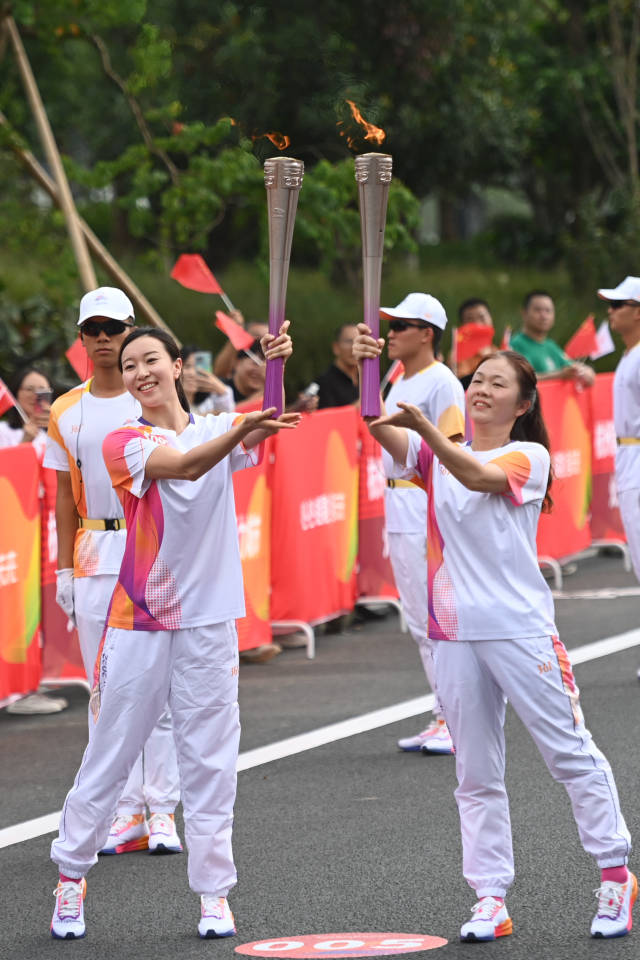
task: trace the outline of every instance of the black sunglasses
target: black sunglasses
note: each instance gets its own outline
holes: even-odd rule
[[[102,331],[108,336],[116,336],[121,334],[128,328],[134,325],[115,319],[110,319],[102,321],[88,319],[80,327],[81,332],[91,337],[97,337]]]
[[[421,329],[425,327],[427,323],[420,321],[414,323],[401,318],[391,318],[389,321],[389,330],[396,332],[402,332],[412,327]]]
[[[606,307],[614,311],[626,306],[639,306],[638,302],[633,302],[621,300],[611,300],[606,302]]]

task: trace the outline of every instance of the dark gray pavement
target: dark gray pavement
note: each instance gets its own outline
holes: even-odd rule
[[[515,934],[493,944],[461,945],[456,936],[475,899],[462,878],[458,817],[453,796],[455,777],[452,759],[398,753],[395,739],[422,726],[422,716],[381,728],[240,773],[234,845],[240,882],[230,898],[238,925],[239,937],[226,941],[200,941],[195,934],[199,903],[186,884],[186,856],[159,858],[142,853],[102,859],[89,876],[86,940],[69,943],[51,942],[48,932],[57,873],[47,857],[52,834],[1,849],[0,958],[23,960],[68,956],[93,960],[231,957],[237,943],[318,932],[373,931],[434,934],[451,941],[433,956],[467,957],[471,952],[511,960],[579,960],[597,957],[636,960],[640,957],[640,906],[633,935],[614,942],[591,941],[588,934],[599,876],[580,846],[564,789],[553,783],[520,721],[509,711],[507,725],[508,771],[517,873],[508,901]],[[349,625],[342,633],[318,636],[316,661],[307,661],[303,650],[289,650],[267,664],[241,666],[242,751],[424,694],[424,682],[414,641],[399,633],[396,616]],[[1,828],[58,810],[79,764],[86,735],[86,694],[70,691],[71,708],[51,717],[23,718],[0,712]],[[640,837],[639,770],[640,647],[576,667],[587,723],[614,768],[624,812],[633,836]],[[603,600],[558,600],[555,606],[561,637],[569,648],[639,627],[640,597]],[[580,563],[578,572],[564,581],[565,592],[636,584],[617,558],[600,557]]]

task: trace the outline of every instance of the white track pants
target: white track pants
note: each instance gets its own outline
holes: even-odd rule
[[[103,648],[100,712],[73,786],[66,799],[61,816],[59,837],[52,843],[51,856],[65,876],[82,877],[96,861],[98,851],[104,846],[119,796],[142,747],[168,702],[171,710],[179,764],[188,858],[189,883],[194,892],[225,896],[236,881],[231,842],[240,728],[238,704],[238,645],[234,621],[209,626],[165,632],[130,631],[110,628]]]
[[[439,715],[443,713],[436,691],[433,658],[433,643],[428,636],[428,592],[427,547],[426,534],[418,533],[388,533],[389,551],[395,581],[399,594],[408,628],[417,644],[427,678],[435,696],[434,714]]]
[[[618,502],[633,566],[636,577],[640,582],[640,489],[632,489],[618,493]]]
[[[508,799],[504,783],[505,761],[504,723],[507,697],[533,738],[554,779],[563,783],[569,794],[582,845],[594,857],[601,869],[626,864],[631,840],[620,807],[611,768],[586,729],[578,701],[578,692],[564,647],[557,638],[543,637],[526,639],[461,642],[436,641],[435,648],[436,681],[456,750],[456,771],[459,784],[455,794],[460,813],[464,877],[479,897],[491,895],[504,897],[514,878],[514,871]]]
[[[132,769],[117,806],[116,814],[140,814],[145,812],[145,802],[152,812],[173,813],[180,799],[180,787],[175,745],[170,712],[165,710],[152,731]],[[79,640],[83,662],[89,683],[93,685],[94,667],[109,604],[117,579],[115,574],[76,578],[74,582],[75,609]],[[89,720],[90,737],[95,726],[90,715]]]

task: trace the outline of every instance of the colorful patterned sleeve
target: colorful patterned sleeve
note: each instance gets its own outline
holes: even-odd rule
[[[148,458],[157,447],[157,443],[162,438],[151,439],[149,427],[123,427],[107,435],[103,443],[103,455],[114,489],[120,492],[125,490],[139,498],[143,496],[151,483],[145,476],[145,466]]]
[[[516,449],[491,460],[490,463],[499,466],[506,474],[508,487],[504,494],[513,504],[519,506],[529,502],[544,499],[547,487],[550,465],[550,457],[545,448],[538,444],[529,444],[524,448]]]

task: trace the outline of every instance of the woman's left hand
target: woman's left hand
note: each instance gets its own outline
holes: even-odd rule
[[[290,323],[286,320],[281,325],[277,338],[272,334],[268,333],[263,336],[260,341],[262,350],[264,355],[267,360],[272,360],[281,357],[286,361],[291,355],[293,351],[293,346],[291,337],[287,333]]]

